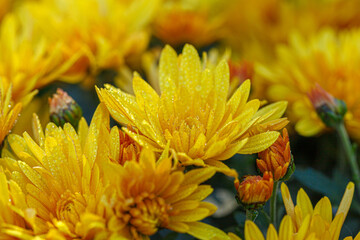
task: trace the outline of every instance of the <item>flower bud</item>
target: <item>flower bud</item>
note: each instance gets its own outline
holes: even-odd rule
[[[283,130],[282,136],[280,135],[273,145],[258,154],[259,159],[256,160],[257,168],[263,173],[269,170],[273,175],[275,181],[282,180],[286,180],[285,177],[289,178],[293,172],[295,167],[291,153],[290,149],[290,145],[288,133],[286,127]],[[290,174],[286,174],[289,172]]]
[[[344,101],[337,99],[330,94],[326,91],[317,83],[314,88],[307,94],[318,115],[324,124],[329,127],[333,128],[343,121],[344,116],[347,111],[347,107]]]
[[[255,176],[251,175],[242,177],[239,183],[238,179],[235,180],[234,184],[237,191],[237,199],[240,205],[249,210],[254,210],[258,208],[263,206],[270,198],[272,194],[273,188],[273,177],[271,172],[265,172],[263,177],[259,176]]]
[[[63,126],[66,122],[70,123],[76,130],[78,125],[78,124],[82,116],[82,110],[78,104],[65,92],[61,89],[57,89],[57,91],[53,96],[52,98],[49,98],[50,112],[50,121],[54,123],[58,126],[64,127]]]

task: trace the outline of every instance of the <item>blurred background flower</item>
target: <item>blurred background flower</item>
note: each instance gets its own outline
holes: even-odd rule
[[[305,37],[295,33],[290,36],[290,41],[289,45],[282,45],[277,48],[277,56],[275,62],[265,65],[258,65],[256,68],[257,73],[262,76],[268,85],[267,95],[269,99],[275,101],[287,99],[289,102],[289,109],[287,113],[290,119],[295,125],[295,129],[301,134],[305,136],[312,136],[324,132],[326,127],[316,113],[316,111],[307,95],[317,84],[337,99],[341,99],[346,103],[348,110],[344,118],[346,126],[352,138],[356,140],[360,140],[360,95],[354,93],[360,86],[358,66],[360,62],[359,44],[360,36],[359,30],[355,30],[339,33],[338,34],[332,30],[328,29],[315,34],[309,37]]]
[[[222,37],[223,26],[225,14],[223,10],[226,6],[222,1],[216,0],[207,1],[205,0],[197,0],[193,1],[185,0],[165,0],[159,9],[158,14],[153,23],[153,30],[154,36],[161,40],[163,43],[168,44],[174,47],[182,47],[186,42],[198,47],[209,45]]]

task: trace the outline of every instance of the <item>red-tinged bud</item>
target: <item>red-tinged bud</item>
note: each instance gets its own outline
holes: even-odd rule
[[[234,185],[237,191],[237,198],[240,205],[249,210],[254,210],[258,208],[263,206],[270,198],[272,194],[273,190],[273,177],[271,172],[265,172],[263,177],[259,176],[253,176],[251,175],[242,177],[240,180],[236,179]]]
[[[290,177],[293,172],[295,168],[293,161],[292,154],[291,156],[289,137],[285,127],[283,130],[282,136],[280,135],[273,145],[258,154],[259,159],[256,161],[258,169],[263,173],[269,171],[273,174],[274,181],[282,180],[286,180]]]
[[[52,98],[49,98],[50,112],[50,121],[61,127],[66,123],[70,123],[76,130],[78,125],[78,124],[82,116],[82,110],[78,104],[65,92],[61,89],[57,89],[57,91],[53,96]]]
[[[317,83],[314,88],[307,94],[318,115],[325,125],[329,127],[333,128],[343,121],[344,116],[347,111],[347,107],[344,101],[337,99],[330,94],[326,91]]]

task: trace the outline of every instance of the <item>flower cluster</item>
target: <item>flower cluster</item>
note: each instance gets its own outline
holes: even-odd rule
[[[181,234],[204,240],[244,240],[264,239],[263,232],[267,230],[267,239],[302,239],[313,240],[338,239],[348,234],[343,228],[358,233],[359,199],[352,197],[356,193],[360,194],[360,174],[356,142],[360,142],[360,29],[360,4],[358,0],[304,1],[272,0],[266,1],[218,0],[0,0],[0,239],[22,240],[125,239],[141,240],[182,238]],[[313,207],[310,196],[300,187],[295,205],[291,197],[293,179],[318,193],[327,194]],[[337,139],[312,138],[318,145],[296,135],[315,136],[331,130],[337,133]],[[347,187],[340,203],[336,203],[346,183]],[[300,166],[296,174],[293,153]],[[349,171],[353,182],[348,182]],[[263,221],[257,227],[258,217]],[[324,149],[312,149],[326,145]],[[354,239],[360,240],[360,232]],[[336,146],[341,143],[341,152]],[[222,229],[234,231],[226,233]]]

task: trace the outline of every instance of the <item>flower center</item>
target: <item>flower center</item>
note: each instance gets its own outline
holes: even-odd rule
[[[130,231],[134,239],[142,239],[142,235],[150,236],[156,233],[160,227],[167,227],[169,220],[169,211],[171,210],[171,206],[165,202],[163,198],[155,196],[154,194],[143,193],[134,199],[128,199],[124,202],[126,206],[121,206],[121,213],[116,215],[120,215],[123,221],[126,221],[130,229]]]
[[[62,194],[61,198],[57,203],[56,213],[57,215],[58,220],[64,221],[68,226],[72,232],[74,232],[76,223],[80,222],[80,216],[85,210],[86,206],[86,202],[82,195],[79,193],[71,193],[68,191],[63,194]]]

